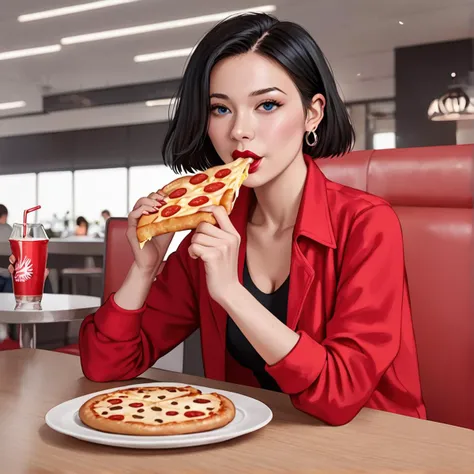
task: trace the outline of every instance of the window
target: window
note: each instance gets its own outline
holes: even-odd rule
[[[129,171],[129,210],[130,212],[139,198],[148,196],[150,193],[154,192],[180,176],[181,175],[175,173],[168,167],[164,165],[153,165],[151,166],[143,166],[131,167]]]
[[[113,217],[123,217],[127,216],[127,168],[110,168],[108,169],[82,170],[74,172],[74,199],[75,219],[79,216],[85,217],[89,224],[100,222],[102,210],[106,209],[110,211]]]
[[[385,149],[396,148],[396,137],[394,132],[382,132],[373,134],[373,149]]]
[[[146,197],[151,193],[161,188],[181,175],[175,173],[168,167],[164,165],[154,165],[152,166],[143,166],[131,167],[129,171],[129,211],[133,208],[135,204],[140,197]],[[189,232],[184,231],[176,233],[171,243],[165,258],[171,253],[175,251],[181,242]]]
[[[4,175],[0,175],[0,203],[5,205],[9,211],[8,223],[11,225],[14,223],[21,223],[23,219],[23,211],[36,205],[36,173],[30,173],[28,174]],[[37,217],[35,213],[29,216],[28,221],[34,223]]]
[[[38,202],[42,207],[38,212],[38,220],[49,227],[53,225],[54,215],[62,221],[66,213],[69,212],[69,218],[73,213],[73,173],[70,171],[61,171],[59,172],[44,172],[38,174]]]

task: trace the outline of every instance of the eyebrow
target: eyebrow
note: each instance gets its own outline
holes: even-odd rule
[[[265,94],[270,92],[277,91],[278,91],[286,95],[288,95],[286,93],[277,87],[269,87],[271,88],[267,88],[254,91],[248,95],[251,97],[253,97]],[[210,98],[217,98],[227,100],[229,100],[229,96],[225,94],[219,93],[214,93],[210,95]]]

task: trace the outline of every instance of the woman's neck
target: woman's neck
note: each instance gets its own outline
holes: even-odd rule
[[[277,233],[288,229],[294,227],[305,183],[307,171],[307,167],[302,153],[276,178],[265,185],[255,189],[257,201],[255,208],[250,220],[253,225],[266,228],[273,233]]]

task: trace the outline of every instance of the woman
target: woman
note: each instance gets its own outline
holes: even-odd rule
[[[87,236],[88,234],[89,224],[87,220],[82,216],[79,216],[76,221],[75,235],[78,236]]]
[[[136,236],[137,221],[142,214],[156,212],[162,204],[162,195],[154,193],[139,200],[129,216],[128,238],[136,260],[121,288],[82,323],[80,334],[81,359],[85,376],[96,381],[127,380],[139,375],[200,327],[206,377],[281,391],[289,395],[295,407],[335,426],[349,422],[365,406],[422,418],[426,417],[421,395],[405,272],[401,229],[394,211],[380,198],[327,181],[317,166],[315,158],[342,155],[351,149],[354,132],[324,56],[312,38],[300,26],[261,14],[236,16],[216,26],[201,41],[191,57],[178,92],[179,102],[163,147],[164,160],[173,170],[191,172],[230,161],[251,151],[257,160],[239,195],[230,219],[222,207],[209,207],[219,225],[202,224],[185,238],[177,251],[170,256],[162,272],[158,271],[173,235],[157,236],[140,251]]]

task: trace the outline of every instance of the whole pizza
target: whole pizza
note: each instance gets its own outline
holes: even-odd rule
[[[158,436],[163,435],[174,435],[196,433],[208,431],[223,427],[230,423],[235,418],[235,407],[232,401],[226,397],[217,393],[208,393],[204,394],[199,390],[191,386],[146,386],[118,390],[95,396],[84,403],[79,410],[80,419],[86,425],[100,431],[122,434]]]

